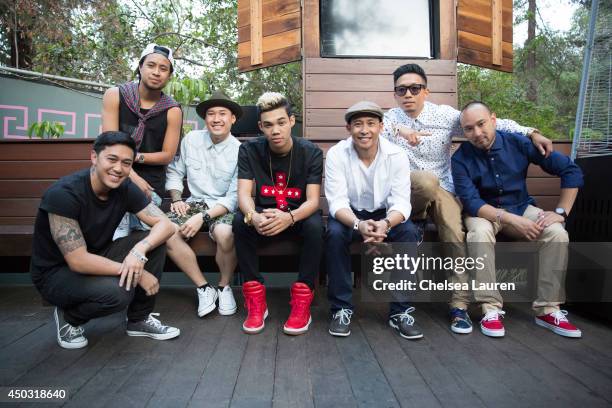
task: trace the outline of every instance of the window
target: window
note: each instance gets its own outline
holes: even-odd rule
[[[321,57],[386,57],[433,58],[433,37],[432,0],[320,0]]]

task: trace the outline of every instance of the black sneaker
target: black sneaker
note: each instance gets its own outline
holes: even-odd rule
[[[84,329],[80,326],[73,326],[66,322],[63,317],[63,311],[57,307],[54,308],[54,319],[56,324],[57,338],[57,342],[62,348],[69,349],[78,349],[87,346],[88,342],[84,335]]]
[[[342,308],[333,315],[329,327],[329,333],[334,336],[345,337],[351,335],[350,328],[350,322],[353,312],[352,310]]]
[[[401,337],[408,339],[419,339],[423,337],[421,330],[415,324],[414,318],[409,314],[415,311],[415,307],[409,307],[402,313],[394,314],[389,317],[389,326],[398,331]]]
[[[135,322],[128,322],[126,332],[128,336],[142,336],[151,338],[157,340],[165,340],[174,338],[180,335],[180,329],[173,327],[164,325],[157,319],[152,316],[159,316],[159,313],[150,313],[146,320]]]

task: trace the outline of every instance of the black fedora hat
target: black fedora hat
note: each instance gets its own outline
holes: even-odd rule
[[[206,111],[210,108],[219,106],[224,107],[228,109],[235,115],[237,120],[242,116],[242,109],[240,105],[233,101],[226,95],[221,91],[216,90],[210,97],[210,98],[198,104],[196,108],[196,111],[199,116],[204,119],[206,115]]]

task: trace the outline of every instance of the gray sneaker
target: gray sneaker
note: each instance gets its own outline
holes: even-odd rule
[[[415,311],[415,307],[408,307],[404,312],[396,314],[389,316],[389,326],[398,331],[401,337],[412,340],[424,337],[421,331],[415,323],[415,319],[409,314]]]
[[[66,322],[63,317],[63,311],[57,307],[54,308],[54,319],[56,324],[57,338],[57,342],[62,348],[69,349],[78,349],[87,346],[88,340],[83,336],[84,331],[81,326],[73,326]]]
[[[345,337],[351,335],[350,326],[350,322],[353,312],[352,310],[342,308],[333,315],[329,327],[329,333],[334,336]]]
[[[150,313],[146,320],[135,322],[128,322],[126,332],[128,336],[143,336],[158,340],[165,340],[174,338],[180,335],[180,330],[177,328],[163,325],[160,321],[152,316],[159,316],[159,313]]]

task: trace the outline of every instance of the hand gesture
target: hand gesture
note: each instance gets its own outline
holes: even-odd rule
[[[189,204],[181,200],[171,203],[170,208],[171,211],[177,214],[182,217],[186,216],[187,212],[190,208]]]
[[[197,234],[200,230],[204,222],[202,213],[198,213],[189,218],[179,229],[183,237],[187,238],[187,239],[191,238]]]
[[[267,219],[260,224],[261,234],[267,236],[272,236],[276,235],[280,233],[286,229],[291,225],[293,221],[291,215],[287,212],[282,211],[274,208],[263,209],[263,214]]]
[[[140,279],[139,284],[146,293],[147,296],[151,296],[157,294],[159,290],[159,280],[152,274],[145,270],[142,275]]]
[[[398,126],[398,132],[399,136],[403,138],[407,141],[410,146],[417,146],[421,141],[421,137],[426,136],[430,136],[432,133],[424,131],[419,131],[403,126]]]

